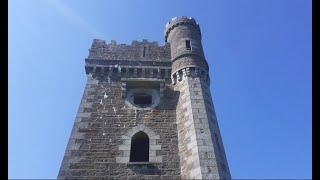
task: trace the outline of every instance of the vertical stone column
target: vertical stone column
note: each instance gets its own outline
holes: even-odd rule
[[[220,135],[214,114],[210,93],[209,96],[203,93],[210,92],[209,88],[201,78],[200,76],[190,76],[189,70],[183,70],[182,80],[175,85],[176,90],[180,91],[180,95],[177,107],[177,123],[179,144],[179,148],[181,168],[181,174],[182,178],[191,179],[231,179],[228,167],[224,153],[224,149],[221,149],[221,145],[219,145],[220,138],[214,138],[215,136],[220,137]],[[205,98],[210,98],[209,100]]]

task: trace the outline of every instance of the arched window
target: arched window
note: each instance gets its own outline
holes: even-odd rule
[[[147,134],[141,131],[140,131],[134,135],[131,140],[130,160],[130,162],[148,162],[149,160],[149,138]]]

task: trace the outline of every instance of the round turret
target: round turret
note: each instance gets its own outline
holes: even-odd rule
[[[171,52],[172,68],[172,74],[173,74],[180,70],[184,68],[191,67],[197,67],[206,71],[208,70],[208,66],[204,56],[203,50],[201,42],[201,34],[199,25],[194,18],[182,16],[178,18],[176,17],[166,24],[165,37],[165,41],[170,43]]]
[[[194,18],[190,17],[183,16],[179,18],[177,17],[172,18],[166,25],[165,34],[165,42],[167,42],[167,39],[170,32],[172,30],[176,27],[180,25],[187,25],[187,24],[194,27],[198,32],[201,39],[201,34],[199,25]]]

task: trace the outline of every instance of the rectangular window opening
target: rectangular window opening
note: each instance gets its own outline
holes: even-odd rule
[[[165,69],[161,69],[161,73],[160,71],[161,75],[161,77],[164,78],[165,76]]]
[[[133,68],[129,68],[129,75],[133,75],[134,69]]]
[[[143,47],[143,57],[145,57],[146,49],[146,47]]]
[[[187,50],[191,50],[191,44],[190,40],[186,40],[185,43],[186,41],[186,48]]]
[[[157,69],[153,69],[153,77],[157,77],[158,70]]]
[[[100,73],[101,71],[101,67],[96,67],[96,73]]]
[[[152,104],[152,96],[150,95],[146,95],[142,94],[144,95],[134,95],[134,104],[141,106],[146,106]]]
[[[140,77],[142,76],[142,70],[143,69],[139,68],[137,70],[137,76]]]
[[[126,69],[124,68],[121,69],[121,74],[124,75],[126,74]]]

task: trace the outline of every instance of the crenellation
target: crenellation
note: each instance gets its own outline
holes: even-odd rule
[[[132,60],[137,61],[135,60],[148,61],[170,61],[170,49],[169,44],[166,43],[164,46],[159,46],[157,41],[152,42],[148,42],[146,39],[141,42],[137,41],[132,41],[131,45],[125,44],[118,44],[112,40],[109,44],[102,40],[95,39],[92,44],[91,49],[89,49],[89,54],[88,59],[111,60]],[[144,47],[146,51],[144,57],[143,53]]]

